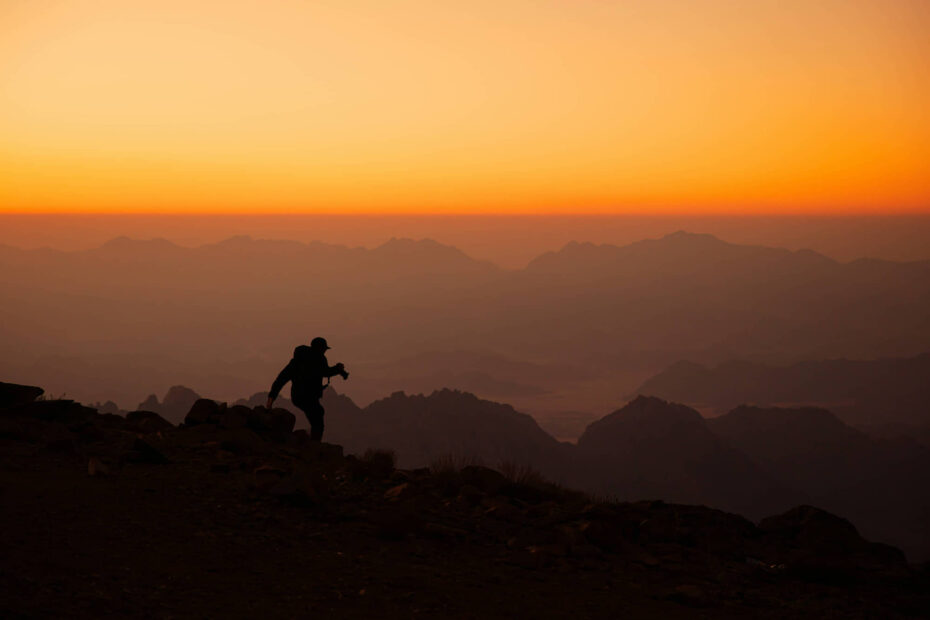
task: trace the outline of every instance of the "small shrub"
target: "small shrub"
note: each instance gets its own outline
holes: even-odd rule
[[[432,460],[429,465],[430,472],[434,475],[447,475],[459,473],[463,468],[470,466],[482,466],[483,464],[480,458],[476,455],[458,455],[450,453],[438,457]]]
[[[369,448],[361,457],[361,461],[367,464],[374,469],[385,470],[389,473],[393,472],[396,462],[396,455],[393,450],[379,449],[373,449]]]
[[[526,464],[519,464],[513,461],[504,461],[499,465],[498,470],[512,483],[538,487],[546,486],[550,484],[539,471]]]

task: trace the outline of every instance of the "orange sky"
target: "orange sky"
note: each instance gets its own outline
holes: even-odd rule
[[[243,1],[221,0],[0,2],[0,211],[11,212],[592,212],[808,212],[825,213],[930,211],[930,1],[923,0],[468,0]]]

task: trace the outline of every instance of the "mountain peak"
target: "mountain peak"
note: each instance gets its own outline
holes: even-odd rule
[[[387,260],[410,266],[415,266],[419,269],[425,267],[433,268],[437,267],[458,269],[488,271],[498,269],[492,263],[474,259],[461,250],[453,246],[444,244],[428,238],[419,239],[401,238],[394,237],[371,251],[371,255],[379,260]]]
[[[215,244],[221,246],[237,246],[250,244],[255,241],[250,235],[244,234],[235,235],[225,239]]]
[[[702,417],[699,412],[687,406],[666,401],[656,397],[640,395],[622,408],[589,425],[578,441],[578,445],[599,451],[610,451],[616,449],[617,445],[654,441],[675,436],[697,434],[701,436],[709,434]]]
[[[118,236],[103,244],[99,249],[112,250],[135,249],[172,249],[181,247],[164,238],[138,239],[134,239],[127,236]]]
[[[711,234],[707,233],[695,233],[683,230],[679,230],[668,234],[661,238],[661,240],[673,241],[698,242],[724,244],[728,243]]]
[[[451,246],[447,246],[429,238],[417,239],[402,237],[393,237],[376,248],[377,250],[392,250],[396,251],[403,250],[418,250],[442,248],[455,249]]]
[[[738,438],[745,442],[749,441],[760,444],[752,449],[764,449],[765,445],[777,440],[783,441],[797,449],[802,445],[829,445],[835,447],[844,442],[863,444],[869,441],[865,435],[844,423],[831,412],[819,407],[804,407],[790,408],[741,405],[724,415],[709,421],[713,432],[732,440]]]

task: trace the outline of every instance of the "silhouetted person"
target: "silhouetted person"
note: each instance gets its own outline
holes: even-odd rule
[[[319,401],[328,382],[324,385],[323,380],[340,374],[346,380],[348,375],[342,362],[330,367],[324,353],[329,348],[325,338],[315,337],[309,346],[301,345],[295,348],[293,358],[278,375],[271,388],[267,402],[267,408],[271,408],[280,391],[288,381],[292,381],[291,396],[292,403],[304,412],[311,427],[310,440],[321,441],[324,429],[324,409]]]

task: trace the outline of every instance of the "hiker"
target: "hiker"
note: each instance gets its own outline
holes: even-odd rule
[[[310,346],[302,345],[295,348],[293,358],[278,375],[271,388],[266,406],[270,410],[282,387],[289,381],[292,381],[291,396],[292,403],[304,412],[311,427],[310,440],[321,441],[324,429],[324,409],[319,401],[329,383],[329,378],[340,374],[344,380],[349,377],[342,363],[338,363],[334,366],[329,366],[324,353],[330,348],[324,338],[316,337],[311,341]],[[322,384],[325,377],[326,385]]]

